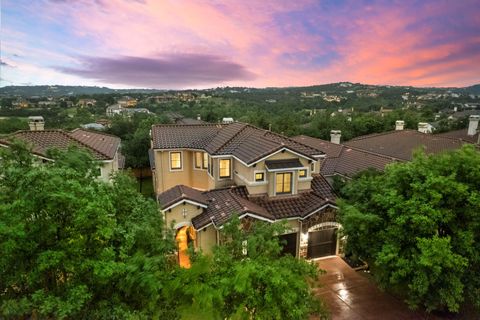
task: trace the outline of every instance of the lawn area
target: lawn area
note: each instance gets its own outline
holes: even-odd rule
[[[138,189],[145,197],[149,197],[154,198],[153,182],[151,177],[145,177],[147,178],[137,179],[137,185]]]

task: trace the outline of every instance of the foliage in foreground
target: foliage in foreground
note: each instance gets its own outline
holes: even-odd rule
[[[72,149],[67,153],[56,152],[57,162],[42,165],[34,164],[28,151],[17,144],[10,149],[2,150],[0,165],[0,293],[0,313],[8,318],[35,315],[41,318],[105,318],[152,317],[164,311],[156,305],[161,287],[161,278],[173,263],[168,260],[168,254],[174,245],[162,235],[162,220],[154,202],[147,200],[137,193],[129,177],[122,175],[115,176],[113,184],[99,182],[94,178],[95,166],[93,161],[87,154]]]
[[[275,234],[281,233],[286,228],[280,224],[253,223],[249,228],[243,228],[240,220],[235,217],[221,229],[222,244],[216,247],[211,257],[200,253],[193,256],[194,261],[191,269],[180,270],[178,276],[170,285],[170,294],[174,297],[180,297],[178,307],[183,319],[305,319],[312,314],[325,316],[325,309],[313,295],[310,285],[318,278],[319,271],[316,265],[295,258],[289,255],[281,256],[281,246]]]
[[[108,319],[303,319],[312,313],[323,311],[318,302],[312,295],[309,280],[315,279],[318,273],[315,266],[289,256],[282,258],[276,233],[283,231],[279,225],[254,224],[247,230],[241,230],[238,218],[226,225],[222,232],[225,243],[215,249],[213,255],[193,254],[192,269],[181,269],[176,264],[171,234],[165,232],[157,204],[140,196],[130,178],[121,174],[114,177],[112,185],[98,181],[95,176],[97,170],[95,162],[89,155],[75,149],[65,152],[53,151],[49,154],[56,159],[55,163],[36,164],[24,146],[16,144],[8,149],[0,149],[0,313],[4,318]]]
[[[348,248],[349,252],[370,262],[373,267],[374,274],[380,285],[403,294],[411,307],[425,307],[427,311],[447,309],[455,313],[466,299],[480,308],[480,152],[472,146],[466,146],[459,150],[435,156],[427,156],[421,153],[416,154],[412,162],[392,165],[387,168],[384,174],[375,174],[369,173],[358,177],[341,190],[347,200],[341,203],[341,221],[348,239]]]

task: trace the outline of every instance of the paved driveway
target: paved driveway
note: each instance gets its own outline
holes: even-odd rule
[[[425,319],[420,314],[409,310],[403,302],[395,298],[389,294],[381,291],[368,279],[359,274],[350,267],[340,257],[333,257],[316,261],[320,268],[327,272],[320,277],[321,288],[317,289],[317,293],[328,305],[333,319],[363,320],[372,319],[404,320],[405,319]]]

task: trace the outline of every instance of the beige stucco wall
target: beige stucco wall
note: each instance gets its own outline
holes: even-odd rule
[[[207,254],[211,254],[212,252],[213,247],[216,245],[217,241],[217,232],[215,228],[211,225],[206,228],[202,230],[197,232],[197,247]]]
[[[155,168],[156,173],[155,178],[156,180],[154,184],[156,193],[158,194],[180,184],[203,190],[209,189],[209,185],[207,171],[203,169],[194,169],[194,150],[176,150],[164,151],[154,150]],[[170,170],[170,152],[182,152],[182,170]]]
[[[98,178],[103,181],[108,182],[110,181],[111,175],[119,170],[118,163],[118,151],[115,155],[113,160],[109,161],[101,162],[100,165],[101,174]]]
[[[177,226],[181,224],[184,225],[191,225],[191,219],[201,213],[203,209],[189,203],[183,204],[181,203],[169,210],[164,211],[164,215],[165,223],[166,228],[170,228],[172,227],[175,229],[179,227]],[[185,218],[183,217],[182,210],[184,208],[188,211]]]

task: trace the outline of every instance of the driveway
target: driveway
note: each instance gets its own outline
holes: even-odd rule
[[[425,319],[421,314],[409,310],[406,304],[387,293],[380,291],[370,280],[356,272],[339,257],[332,257],[319,260],[317,262],[320,268],[326,271],[326,274],[320,276],[320,284],[323,286],[317,289],[317,293],[327,304],[331,313],[332,319],[364,320],[371,319],[387,319],[391,320],[418,319]]]

